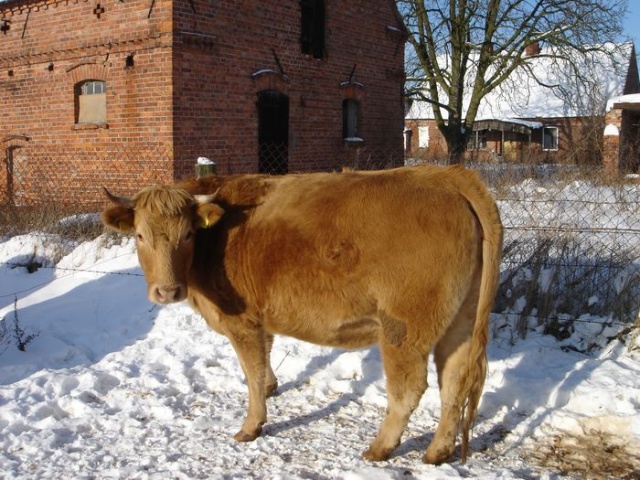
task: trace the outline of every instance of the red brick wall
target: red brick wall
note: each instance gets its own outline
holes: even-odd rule
[[[38,1],[15,0],[0,4],[0,19],[9,22],[9,30],[0,37],[0,103],[4,106],[0,121],[0,157],[6,160],[7,137],[21,134],[29,139],[18,146],[29,151],[20,153],[20,165],[14,165],[16,181],[31,182],[39,177],[40,185],[23,185],[23,191],[42,192],[42,185],[78,196],[98,197],[102,195],[99,186],[103,184],[129,191],[137,189],[144,180],[137,157],[144,158],[150,152],[167,152],[159,161],[164,162],[166,180],[173,178],[171,168],[173,125],[171,121],[171,3],[167,0],[157,0],[149,19],[149,2],[145,0],[56,1],[52,0]],[[74,84],[87,79],[105,80],[107,85],[107,125],[75,125]],[[122,152],[136,152],[136,157],[122,163]],[[125,68],[125,58],[134,54],[134,68]],[[97,2],[104,8],[99,17],[94,12]],[[60,180],[49,186],[52,178]],[[6,182],[0,189],[6,192]]]
[[[398,28],[398,21],[392,8],[393,2],[358,0],[327,0],[326,5],[326,59],[318,60],[300,52],[300,1],[276,2],[251,2],[194,0],[193,7],[187,2],[175,2],[176,46],[174,52],[176,157],[182,165],[181,173],[190,172],[190,164],[199,156],[206,156],[219,163],[219,171],[257,171],[258,153],[257,93],[269,84],[262,78],[254,78],[253,73],[266,69],[276,72],[272,76],[279,77],[281,67],[286,77],[275,87],[289,96],[289,171],[332,169],[347,163],[352,153],[342,140],[342,102],[344,93],[340,84],[351,79],[362,84],[361,117],[361,132],[365,148],[386,158],[392,155],[397,163],[402,161],[403,108],[401,96],[403,73],[403,43],[389,26]]]
[[[438,128],[435,120],[407,120],[404,127],[411,130],[410,140],[410,144],[407,149],[410,155],[424,160],[435,161],[445,161],[448,157],[448,151],[446,141],[444,137]],[[420,139],[419,126],[427,127],[429,133],[428,148],[420,148]]]
[[[363,85],[361,128],[364,148],[400,162],[402,158],[403,111],[401,101],[404,50],[392,1],[326,0],[326,59],[316,60],[301,54],[299,1],[282,2],[182,0],[142,0],[12,0],[0,4],[0,25],[7,24],[9,29],[0,35],[0,144],[0,158],[6,159],[7,139],[19,134],[28,138],[17,146],[31,151],[20,164],[40,169],[73,170],[80,174],[66,177],[60,188],[94,192],[101,183],[129,192],[150,181],[162,181],[193,174],[193,165],[199,155],[217,160],[220,172],[257,171],[257,91],[264,87],[251,75],[261,69],[279,70],[275,55],[287,76],[277,85],[289,96],[289,170],[327,170],[345,164],[354,149],[345,148],[342,138],[342,90],[340,83],[351,79]],[[91,78],[107,81],[107,126],[75,126],[74,83]],[[74,160],[94,151],[98,163]],[[133,55],[134,66],[126,67],[126,57]],[[44,150],[49,156],[47,161],[35,157]],[[6,180],[0,179],[0,191],[6,190]]]

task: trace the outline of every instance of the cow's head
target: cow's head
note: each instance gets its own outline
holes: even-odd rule
[[[200,228],[209,228],[218,221],[224,212],[222,208],[212,202],[214,196],[193,196],[183,189],[169,186],[155,186],[143,189],[132,198],[117,197],[112,195],[105,189],[107,196],[117,205],[103,211],[101,217],[105,225],[118,231],[135,234],[138,258],[147,280],[149,300],[156,303],[167,304],[184,300],[187,295],[187,276],[192,263],[194,252],[195,231]]]

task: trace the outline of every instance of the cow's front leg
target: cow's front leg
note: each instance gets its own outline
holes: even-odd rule
[[[248,412],[242,428],[234,435],[234,439],[241,442],[252,441],[258,437],[267,418],[266,404],[267,388],[266,390],[267,371],[270,367],[267,362],[268,348],[266,332],[259,326],[245,323],[242,328],[236,323],[234,330],[226,333],[235,350],[246,379],[248,390]]]

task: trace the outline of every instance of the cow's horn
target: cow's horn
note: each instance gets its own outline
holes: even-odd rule
[[[106,187],[103,187],[105,193],[109,200],[117,204],[128,208],[132,208],[135,206],[135,202],[131,199],[126,197],[121,197],[113,195],[108,191]]]
[[[194,195],[194,197],[196,204],[200,205],[201,204],[211,203],[214,201],[220,190],[220,188],[218,188],[213,194],[205,195]]]

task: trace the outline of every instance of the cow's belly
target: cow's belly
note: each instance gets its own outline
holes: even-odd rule
[[[364,317],[360,318],[326,321],[315,319],[299,320],[292,322],[278,322],[274,325],[270,322],[266,326],[272,333],[289,336],[315,344],[346,348],[362,348],[378,343],[381,327],[378,319],[371,317]]]

